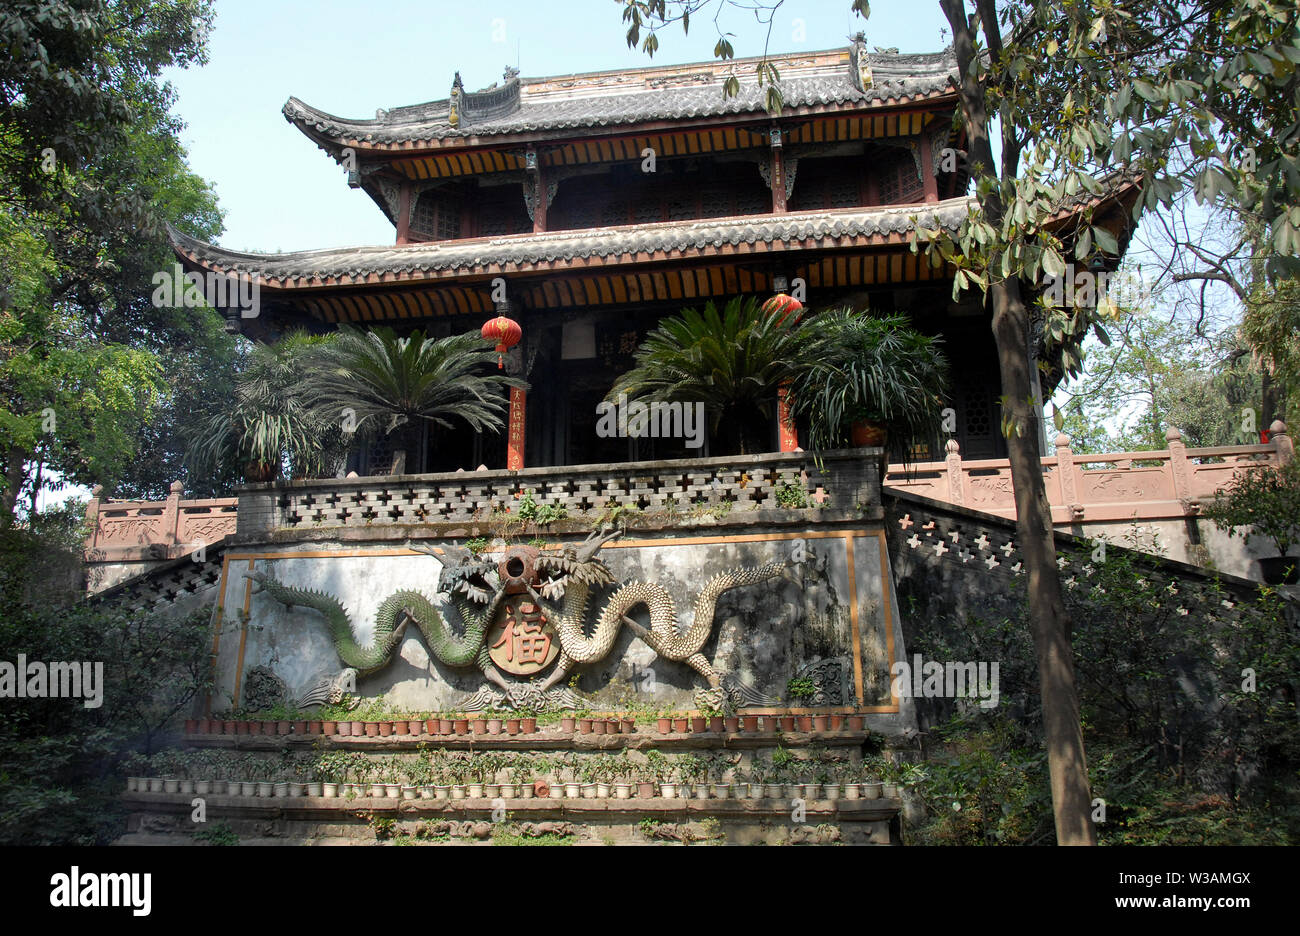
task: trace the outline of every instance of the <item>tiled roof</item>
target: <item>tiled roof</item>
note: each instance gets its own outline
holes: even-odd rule
[[[962,196],[932,205],[909,205],[673,222],[446,241],[402,246],[376,246],[277,253],[239,253],[211,245],[171,230],[172,243],[180,254],[206,268],[253,275],[288,285],[289,281],[306,278],[359,278],[383,273],[412,274],[595,257],[609,260],[658,252],[670,254],[695,248],[706,250],[731,245],[880,236],[896,242],[913,229],[913,216],[929,227],[940,225],[956,231],[972,202]]]
[[[751,77],[753,61],[737,59],[735,73],[743,78],[738,96],[725,98],[722,86],[732,65],[717,63],[576,75],[565,78],[519,79],[518,106],[477,117],[465,106],[458,127],[449,122],[449,98],[381,112],[374,119],[354,120],[335,117],[291,97],[282,110],[288,121],[326,138],[380,145],[471,136],[477,137],[576,128],[630,125],[652,121],[765,112],[764,92]],[[950,50],[931,54],[876,53],[868,56],[874,82],[865,92],[859,89],[848,53],[811,53],[806,56],[772,57],[781,67],[781,83],[786,109],[827,105],[882,105],[914,100],[950,92],[957,61]]]

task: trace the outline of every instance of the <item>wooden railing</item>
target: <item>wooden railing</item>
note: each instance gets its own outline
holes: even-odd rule
[[[1186,449],[1177,428],[1165,433],[1170,447],[1165,450],[1080,455],[1072,451],[1068,436],[1058,435],[1055,456],[1042,458],[1044,481],[1055,524],[1136,519],[1166,519],[1197,515],[1201,504],[1245,469],[1266,465],[1281,466],[1292,458],[1295,450],[1283,422],[1273,422],[1267,444]],[[1016,516],[1009,461],[1005,459],[963,461],[956,441],[948,441],[945,461],[889,466],[884,483],[887,488],[908,491],[945,502],[1009,518]]]
[[[182,483],[173,481],[168,499],[160,502],[104,500],[99,486],[94,489],[87,510],[90,532],[86,544],[86,559],[92,562],[128,562],[179,558],[235,532],[237,498],[181,500]]]

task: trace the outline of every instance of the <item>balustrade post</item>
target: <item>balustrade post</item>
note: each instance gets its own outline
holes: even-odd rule
[[[947,482],[950,502],[959,506],[965,506],[965,496],[964,475],[959,444],[955,439],[949,439],[945,445],[946,452]]]
[[[166,501],[158,532],[162,545],[171,547],[180,543],[179,534],[179,505],[183,490],[183,483],[179,481],[173,481],[169,488],[169,495]]]
[[[1067,509],[1071,517],[1081,517],[1084,511],[1078,495],[1079,483],[1070,438],[1061,432],[1055,439],[1058,483],[1062,506]]]
[[[1192,496],[1186,447],[1182,439],[1181,431],[1172,426],[1166,433],[1170,456],[1171,473],[1173,481],[1175,499],[1183,505],[1186,512],[1190,513],[1195,512],[1194,500]]]
[[[91,498],[87,505],[85,514],[89,532],[89,539],[87,545],[87,551],[94,550],[97,546],[101,531],[99,514],[100,514],[103,489],[102,485],[95,485],[92,489]]]
[[[1276,420],[1270,425],[1269,436],[1270,442],[1276,451],[1279,467],[1287,465],[1294,456],[1294,444],[1288,433],[1286,424],[1281,420]]]

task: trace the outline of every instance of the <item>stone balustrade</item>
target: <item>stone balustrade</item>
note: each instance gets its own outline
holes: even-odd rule
[[[1056,455],[1041,459],[1054,525],[1090,522],[1168,519],[1198,515],[1201,504],[1244,470],[1265,465],[1280,466],[1292,459],[1295,450],[1283,421],[1272,423],[1269,444],[1187,448],[1177,428],[1167,431],[1168,450],[1081,455],[1071,451],[1069,438],[1062,434],[1056,438]],[[1007,459],[963,461],[956,441],[948,441],[946,461],[889,466],[884,482],[887,487],[1011,519],[1016,515],[1010,467]]]
[[[654,525],[678,525],[708,517],[716,520],[772,519],[772,511],[817,509],[827,517],[861,516],[862,507],[880,509],[877,450],[854,449],[823,453],[819,460],[809,453],[767,453],[758,455],[416,475],[294,481],[247,485],[239,495],[240,539],[270,534],[280,538],[355,532],[363,536],[410,535],[412,527],[446,527],[529,520],[519,509],[529,494],[537,511],[532,520],[560,517],[587,526],[627,511]]]
[[[137,501],[116,501],[103,499],[101,487],[94,488],[86,513],[90,533],[85,546],[87,562],[112,563],[167,560],[181,557],[205,545],[217,542],[236,531],[237,498],[182,500],[182,483],[172,482],[168,499],[161,502]]]

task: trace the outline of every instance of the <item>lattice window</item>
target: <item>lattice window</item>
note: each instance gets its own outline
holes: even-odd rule
[[[601,209],[600,220],[600,226],[612,226],[627,224],[627,205],[621,201],[607,202]]]
[[[910,152],[899,152],[885,163],[879,177],[881,204],[903,204],[917,202],[924,198],[924,187],[917,171],[915,160]]]
[[[859,206],[862,202],[860,188],[857,178],[837,178],[832,180],[828,186],[828,200],[830,208],[843,208]]]
[[[643,224],[659,222],[662,218],[662,203],[657,201],[639,201],[634,207],[633,217],[634,223]]]
[[[746,189],[738,192],[736,196],[736,215],[742,215],[771,213],[771,201],[770,194],[765,190]]]
[[[705,218],[728,216],[731,212],[731,199],[729,193],[722,189],[708,189],[701,194],[700,205],[700,217]]]
[[[439,198],[433,191],[420,195],[411,213],[410,231],[440,239],[454,239],[460,237],[461,231],[459,203],[446,197]]]
[[[682,196],[669,199],[667,207],[667,220],[674,221],[689,220],[694,218],[695,207],[693,200]]]

